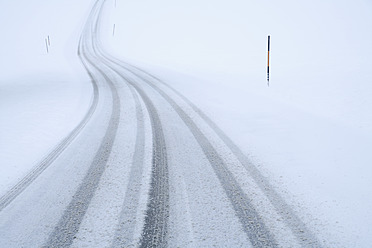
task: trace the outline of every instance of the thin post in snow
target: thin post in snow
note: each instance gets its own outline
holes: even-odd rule
[[[269,68],[270,52],[270,35],[268,35],[268,52],[267,67],[267,83],[269,87]]]
[[[48,46],[50,46],[50,38],[48,34]]]
[[[115,0],[114,7],[115,5],[115,9],[117,5],[117,0]]]
[[[113,37],[115,34],[115,23],[113,26]]]
[[[46,38],[45,41],[47,53],[49,53],[48,40]]]

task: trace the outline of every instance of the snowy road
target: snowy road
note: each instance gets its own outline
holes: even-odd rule
[[[90,109],[80,124],[25,178],[0,200],[0,247],[7,247],[166,247],[221,247],[322,247],[321,243],[286,203],[269,182],[246,157],[240,149],[199,109],[179,93],[157,78],[138,68],[116,59],[105,52],[100,43],[99,34],[101,12],[105,2],[99,0],[94,6],[84,29],[79,46],[79,56],[92,80],[94,92]]]

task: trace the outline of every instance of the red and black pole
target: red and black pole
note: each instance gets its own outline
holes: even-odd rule
[[[270,35],[268,35],[268,54],[267,69],[267,76],[268,86],[269,84],[269,65],[270,51]]]

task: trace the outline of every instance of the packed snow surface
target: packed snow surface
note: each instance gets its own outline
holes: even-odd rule
[[[295,1],[288,0],[272,2],[255,0],[175,1],[168,0],[148,1],[113,0],[109,2],[102,20],[104,46],[115,56],[131,62],[154,74],[183,94],[202,110],[242,149],[306,223],[310,225],[319,237],[335,247],[368,247],[372,241],[372,167],[372,72],[371,68],[372,4],[369,0],[343,1]],[[2,35],[0,52],[0,195],[4,194],[73,129],[84,116],[91,102],[93,91],[88,77],[77,56],[77,49],[81,30],[94,1],[22,1],[0,1],[0,28]],[[267,35],[271,35],[270,87],[266,83]],[[49,35],[51,43],[47,54],[45,40]],[[89,220],[85,220],[82,226],[89,226]]]

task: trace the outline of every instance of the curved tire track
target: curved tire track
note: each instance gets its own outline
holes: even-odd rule
[[[111,62],[106,60],[103,52],[97,42],[97,37],[94,37],[93,42],[94,42],[93,47],[94,53],[100,61],[125,80],[129,85],[135,89],[144,102],[149,114],[152,130],[152,138],[153,142],[152,153],[152,167],[150,187],[148,204],[145,217],[145,221],[142,234],[140,241],[140,247],[163,247],[167,246],[167,239],[169,212],[169,183],[168,164],[165,139],[160,119],[157,111],[151,100],[136,82],[127,78],[121,73],[113,68]],[[98,15],[94,26],[94,34],[98,34],[100,15]]]
[[[102,143],[86,176],[50,237],[46,244],[47,247],[69,247],[72,243],[82,220],[85,214],[105,168],[105,165],[110,154],[118,126],[120,114],[120,100],[118,96],[117,90],[104,71],[100,67],[105,64],[103,59],[99,55],[100,47],[96,34],[98,34],[100,14],[104,1],[97,1],[92,11],[87,26],[86,35],[82,40],[89,45],[87,52],[92,58],[88,58],[84,52],[80,52],[90,65],[96,69],[109,85],[113,98],[113,107],[108,128]],[[135,82],[128,82],[139,94],[145,104],[149,114],[152,128],[153,139],[152,172],[148,204],[145,220],[143,232],[140,242],[140,247],[166,246],[167,236],[167,230],[169,211],[169,187],[167,157],[165,140],[159,116],[152,102],[147,96],[138,86]],[[109,64],[105,65],[112,70]],[[142,154],[136,154],[133,156],[139,156]],[[98,3],[102,3],[99,7]]]
[[[47,247],[67,247],[71,245],[92,198],[97,188],[100,179],[106,167],[106,164],[112,148],[118,127],[120,115],[120,100],[117,92],[114,86],[103,72],[101,71],[102,74],[109,84],[112,94],[112,112],[110,118],[109,124],[102,142],[88,171],[77,191],[74,195],[72,200],[65,211],[63,215],[46,244]]]
[[[274,188],[269,181],[246,156],[240,148],[200,109],[188,99],[175,89],[161,80],[137,67],[131,66],[136,70],[161,83],[171,90],[188,104],[211,128],[232,152],[238,160],[246,169],[252,177],[255,182],[281,216],[296,237],[299,242],[305,246],[316,247],[323,247],[317,237],[310,231],[306,225],[297,215],[284,199]],[[158,88],[155,84],[151,83],[152,87]]]
[[[32,171],[5,195],[0,200],[0,211],[4,208],[15,198],[52,163],[84,127],[92,115],[97,105],[99,94],[97,84],[94,79],[97,73],[104,78],[108,85],[112,94],[112,110],[108,127],[100,147],[86,175],[55,229],[50,236],[45,246],[50,247],[69,247],[72,243],[78,230],[104,171],[115,139],[120,117],[120,99],[114,84],[99,65],[103,64],[123,78],[141,97],[148,111],[151,123],[153,140],[152,171],[148,203],[142,235],[139,246],[144,247],[167,247],[167,239],[169,212],[169,180],[166,144],[162,125],[157,110],[151,100],[141,87],[139,82],[145,82],[164,98],[183,121],[198,143],[213,169],[232,205],[248,238],[254,247],[278,247],[275,239],[245,193],[241,188],[233,175],[206,135],[205,136],[193,119],[167,94],[155,84],[155,80],[167,86],[186,102],[211,128],[232,152],[246,169],[276,209],[284,218],[288,226],[303,245],[309,244],[313,247],[322,247],[317,239],[278,193],[274,189],[267,180],[223,131],[199,109],[181,94],[168,85],[143,70],[125,63],[115,61],[103,52],[98,45],[96,34],[102,5],[105,1],[98,0],[94,6],[87,24],[92,29],[85,32],[84,42],[91,45],[85,54],[83,43],[79,44],[79,55],[92,81],[94,92],[94,98],[89,110],[84,118],[76,128]],[[142,112],[138,104],[138,96],[134,94],[136,103],[137,119],[137,132],[136,145],[131,174],[134,178],[141,174],[142,167],[138,168],[143,162],[143,147],[139,141],[145,139],[140,133],[143,128],[140,120]],[[130,238],[132,230],[127,237],[120,237],[120,229],[134,227],[122,225],[116,236],[122,239],[113,245],[122,246],[126,239]],[[138,199],[134,197],[131,204],[138,205]],[[127,76],[128,73],[133,74],[136,79]],[[127,186],[126,198],[130,197]],[[132,214],[134,210],[130,213],[124,213],[125,215]],[[123,211],[126,212],[124,204]],[[103,3],[99,7],[98,3]]]
[[[152,167],[151,186],[150,184],[149,200],[146,213],[143,231],[140,242],[140,247],[165,247],[167,244],[167,232],[169,212],[169,179],[166,146],[162,125],[157,110],[150,99],[139,85],[134,81],[128,78],[113,67],[106,60],[106,65],[119,75],[131,86],[136,90],[144,102],[149,113],[152,128],[153,142]],[[102,60],[106,59],[102,56]]]
[[[251,175],[253,179],[275,208],[280,215],[282,215],[287,224],[300,243],[304,245],[309,244],[316,247],[321,247],[320,243],[316,236],[311,232],[279,194],[274,189],[268,181],[248,159],[244,154],[222,130],[217,125],[189,100],[177,91],[159,79],[141,69],[126,63],[119,61],[107,54],[102,51],[99,51],[101,58],[107,60],[106,64],[113,70],[120,75],[139,92],[144,101],[149,111],[157,109],[145,102],[147,97],[138,84],[113,68],[114,65],[129,72],[152,87],[156,91],[171,105],[188,127],[194,136],[209,160],[235,209],[250,240],[256,246],[266,245],[275,246],[276,244],[271,234],[264,226],[262,220],[258,217],[257,221],[259,230],[256,237],[252,236],[252,226],[252,221],[249,225],[245,223],[246,219],[251,219],[259,216],[252,206],[244,206],[242,209],[239,200],[234,198],[236,194],[231,192],[240,192],[237,194],[245,199],[245,203],[250,201],[241,189],[236,187],[235,179],[208,139],[199,129],[195,123],[187,113],[170,97],[153,82],[155,81],[160,82],[169,88],[189,105],[211,128],[232,152]],[[251,216],[245,216],[243,209],[250,209]],[[270,241],[267,243],[259,241],[263,237]],[[234,182],[232,188],[230,188],[230,182]],[[144,244],[142,238],[141,244]],[[147,101],[151,102],[148,98]]]
[[[44,171],[49,167],[68,146],[83,129],[86,125],[95,111],[99,98],[99,93],[97,84],[93,76],[87,67],[86,63],[82,59],[82,62],[90,78],[93,88],[93,99],[88,111],[80,122],[60,143],[45,157],[23,178],[4,195],[0,199],[0,212],[6,207],[19,195]]]
[[[322,247],[321,243],[317,237],[309,230],[304,222],[298,217],[294,211],[279,194],[270,183],[266,177],[262,175],[255,165],[253,165],[240,149],[217,125],[194,104],[171,86],[165,83],[156,77],[141,69],[121,61],[115,61],[115,58],[108,58],[116,65],[126,69],[134,75],[140,78],[161,94],[174,107],[179,109],[182,112],[181,115],[185,115],[186,121],[190,118],[169,96],[150,80],[154,80],[166,86],[189,105],[210,127],[232,152],[241,164],[242,164],[252,177],[255,182],[281,216],[297,239],[302,246],[318,247]],[[194,122],[195,127],[198,128]]]
[[[199,129],[195,123],[183,110],[177,103],[157,87],[151,87],[156,91],[167,101],[180,117],[189,129],[197,141],[213,168],[239,219],[248,238],[255,247],[278,247],[270,231],[266,227],[260,216],[251,203],[249,199],[240,187],[231,172],[227,168],[223,160],[207,138]],[[128,71],[151,86],[153,86],[153,84],[132,71],[110,60],[105,55],[105,58],[125,70]],[[143,91],[132,80],[121,73],[123,77],[139,91]],[[142,240],[141,243],[141,247],[147,247],[152,246]],[[151,236],[146,231],[146,224],[143,237]],[[157,209],[152,209],[153,206],[149,205],[149,210],[155,211]],[[152,229],[157,229],[157,227],[153,225]],[[111,68],[115,71],[120,74],[118,70]],[[153,197],[150,193],[150,199]],[[151,212],[150,214],[156,214]],[[159,211],[157,214],[161,214]]]
[[[133,216],[136,216],[138,208],[140,196],[141,181],[143,173],[145,150],[145,139],[144,114],[141,105],[140,100],[137,94],[133,88],[130,88],[132,94],[135,101],[136,108],[136,112],[137,128],[136,135],[135,148],[133,156],[133,161],[130,172],[129,177],[128,185],[126,190],[119,222],[116,229],[117,229],[111,247],[126,247],[133,246],[133,238],[135,226],[135,220],[133,220]]]
[[[105,80],[108,85],[112,95],[112,108],[108,126],[100,146],[87,173],[61,218],[54,230],[50,235],[48,240],[45,245],[47,247],[69,247],[72,243],[78,230],[79,230],[80,224],[86,212],[96,190],[100,179],[106,167],[107,162],[111,152],[118,128],[120,116],[120,99],[116,88],[109,78],[96,64],[84,51],[85,42],[91,41],[90,36],[86,35],[79,46],[79,55],[83,62],[85,59]],[[96,13],[101,8],[97,5],[98,0],[91,13]],[[86,29],[85,34],[89,34],[90,29]],[[90,74],[94,75],[94,71],[90,70]],[[90,21],[94,21],[94,19],[89,19]]]

